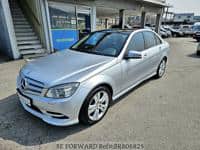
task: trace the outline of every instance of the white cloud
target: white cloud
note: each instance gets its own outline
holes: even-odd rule
[[[200,0],[167,0],[167,3],[169,3],[173,5],[175,7],[170,10],[177,13],[195,13],[195,15],[200,15]]]

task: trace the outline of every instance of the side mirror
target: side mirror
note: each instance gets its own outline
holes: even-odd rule
[[[125,56],[124,58],[127,59],[142,59],[142,55],[141,52],[135,51],[128,51],[128,52]]]

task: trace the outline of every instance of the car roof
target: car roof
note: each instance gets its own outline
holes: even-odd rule
[[[138,30],[143,30],[140,28],[136,28],[138,29],[108,29],[96,31],[96,32],[100,32],[111,33],[121,33],[130,35],[132,33]],[[142,29],[145,30],[147,29]]]

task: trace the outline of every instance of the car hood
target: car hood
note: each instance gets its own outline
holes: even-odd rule
[[[112,61],[114,58],[110,57],[91,54],[85,53],[69,50],[64,50],[66,51],[58,52],[56,53],[36,60],[29,63],[22,69],[23,74],[28,77],[38,81],[42,82],[47,86],[51,86],[65,83],[70,82],[80,82],[80,78],[81,79],[83,80],[84,76],[85,76],[93,72],[102,66]]]

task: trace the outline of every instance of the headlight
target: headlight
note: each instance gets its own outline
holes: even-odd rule
[[[46,96],[46,97],[53,98],[58,98],[56,99],[63,98],[67,98],[73,95],[79,86],[79,83],[69,83],[67,84],[59,85],[51,88],[47,91]]]

